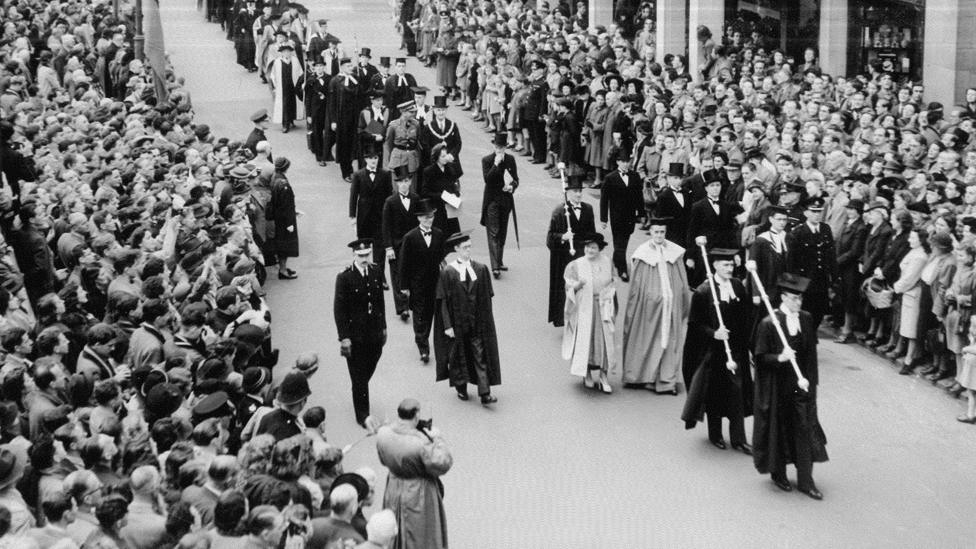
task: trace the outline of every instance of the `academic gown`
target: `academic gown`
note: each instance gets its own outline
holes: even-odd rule
[[[826,438],[818,419],[816,397],[818,380],[817,335],[810,314],[805,311],[799,313],[801,330],[794,336],[789,335],[784,314],[777,310],[776,315],[791,347],[796,353],[796,359],[800,370],[810,383],[809,393],[797,388],[797,378],[790,363],[780,363],[777,358],[784,348],[769,316],[759,323],[754,344],[754,357],[756,369],[753,438],[753,455],[755,468],[762,474],[785,470],[786,464],[794,463],[798,451],[809,452],[814,463],[827,461]]]
[[[673,390],[680,381],[679,376],[686,333],[686,322],[689,310],[690,298],[684,261],[684,249],[670,241],[665,241],[663,260],[648,241],[639,246],[632,256],[631,282],[624,321],[623,338],[623,383],[654,384],[657,391],[662,392]],[[667,284],[671,294],[670,303],[662,291],[663,284]]]
[[[446,164],[442,170],[439,165],[435,164],[423,169],[423,183],[420,195],[430,200],[437,208],[434,217],[434,226],[440,229],[448,236],[460,231],[459,217],[449,218],[447,212],[447,205],[441,197],[444,191],[452,194],[459,195],[458,177],[452,164]]]
[[[714,339],[714,333],[718,326],[711,290],[707,280],[700,285],[692,295],[688,321],[688,329],[684,352],[683,377],[688,389],[687,399],[681,417],[689,430],[702,420],[704,412],[721,417],[747,417],[752,415],[752,380],[749,357],[749,341],[751,333],[749,318],[751,309],[748,295],[741,281],[732,278],[731,283],[735,296],[732,300],[720,303],[723,320],[730,332],[729,343],[733,360],[739,365],[734,375],[726,367],[727,357],[723,342]]]
[[[482,337],[484,355],[481,357],[486,366],[488,384],[492,386],[501,385],[499,352],[491,299],[494,295],[489,270],[485,265],[471,261],[471,266],[477,279],[470,286],[465,282],[461,282],[459,272],[454,267],[446,267],[441,270],[436,291],[436,300],[434,324],[434,344],[436,364],[436,381],[449,379],[453,387],[462,387],[477,382],[473,358],[458,350],[456,343],[472,336]],[[448,338],[444,332],[449,327],[454,328],[455,338]]]
[[[551,216],[547,237],[547,246],[550,251],[548,322],[559,328],[564,325],[565,286],[564,273],[567,265],[573,260],[584,255],[582,237],[585,233],[596,233],[593,207],[585,203],[580,204],[581,208],[578,220],[573,212],[569,213],[569,227],[573,234],[573,249],[574,253],[570,253],[570,247],[568,242],[562,242],[562,236],[567,230],[567,213],[568,203],[564,203],[554,209]]]
[[[279,124],[292,124],[296,119],[304,118],[304,114],[299,110],[300,104],[299,100],[302,95],[304,74],[301,65],[297,62],[292,62],[298,57],[294,57],[289,59],[277,58],[272,61],[269,72],[274,92],[274,103],[272,115],[272,121]]]

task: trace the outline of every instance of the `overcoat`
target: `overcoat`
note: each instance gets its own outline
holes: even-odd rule
[[[294,193],[285,174],[276,172],[273,177],[271,185],[271,197],[266,212],[267,219],[274,222],[274,232],[271,243],[273,251],[277,256],[292,257],[299,257],[299,242],[297,230],[297,219]],[[288,227],[292,228],[289,232]]]

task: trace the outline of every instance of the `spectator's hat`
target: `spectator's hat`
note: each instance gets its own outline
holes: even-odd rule
[[[789,192],[804,192],[806,187],[804,182],[798,179],[791,182],[786,182],[780,190],[781,194]]]
[[[652,227],[655,226],[663,226],[667,227],[673,220],[673,217],[653,216],[648,219],[648,225]]]
[[[953,242],[952,239],[948,233],[938,232],[929,238],[929,244],[934,248],[938,248],[944,251],[952,250],[953,246]]]
[[[806,211],[819,212],[823,211],[825,204],[825,200],[821,197],[812,197],[803,202],[803,209]]]
[[[225,360],[216,358],[211,358],[204,361],[198,370],[197,375],[198,379],[212,379],[223,380],[231,373],[232,369],[230,365]]]
[[[407,180],[412,178],[412,175],[409,169],[409,165],[403,164],[405,165],[400,165],[393,168],[393,176],[394,180],[398,181],[402,181]]]
[[[711,116],[715,116],[718,110],[717,105],[713,103],[708,103],[703,105],[701,109],[701,117]]]
[[[445,248],[451,249],[458,245],[462,243],[470,240],[471,230],[467,230],[459,232],[453,234],[445,240]]]
[[[193,408],[192,413],[194,422],[198,423],[204,419],[226,417],[233,413],[228,394],[224,391],[216,391],[206,396],[197,403]]]
[[[296,404],[308,398],[311,393],[308,384],[307,377],[304,373],[297,372],[289,372],[284,378],[278,388],[277,400],[281,403],[287,405]]]
[[[777,280],[777,285],[780,289],[783,292],[795,294],[803,294],[809,285],[811,279],[790,273],[782,273]]]
[[[892,171],[901,173],[900,172],[904,170],[902,163],[893,159],[888,161],[883,165],[883,169]]]
[[[850,199],[848,203],[844,206],[847,208],[853,209],[859,213],[863,213],[865,205],[863,200],[854,198],[856,199]]]
[[[267,109],[260,109],[251,115],[250,120],[255,123],[264,121],[268,119],[269,115]]]
[[[383,67],[389,68],[390,66],[390,57],[386,56],[381,56],[379,61],[379,65]]]
[[[667,176],[684,177],[684,163],[669,163],[668,169]]]
[[[866,206],[864,211],[867,212],[878,209],[882,209],[886,212],[889,211],[889,206],[885,201],[879,200],[874,200]]]
[[[356,255],[372,255],[373,239],[369,238],[360,238],[347,244],[348,247],[351,248]]]
[[[765,195],[766,191],[765,184],[758,178],[754,178],[746,187],[746,191],[751,191],[758,188],[758,189],[762,190]]]
[[[956,138],[956,147],[964,147],[968,143],[970,135],[966,131],[959,127],[955,127],[952,131]]]
[[[249,169],[243,165],[236,165],[229,173],[229,177],[236,179],[247,179],[251,177],[253,172]]]
[[[254,394],[258,392],[271,382],[271,375],[267,368],[254,366],[246,369],[243,374],[242,387],[246,394]]]
[[[413,202],[410,209],[412,214],[418,217],[424,217],[435,214],[437,208],[430,199],[422,199]]]
[[[279,156],[281,157],[276,158],[274,162],[274,167],[276,171],[284,171],[289,168],[291,163],[290,160],[283,156]]]
[[[444,109],[448,108],[447,101],[447,96],[439,95],[434,97],[433,109],[434,108]]]
[[[168,383],[161,383],[152,387],[148,392],[146,396],[146,408],[153,416],[158,418],[167,417],[171,415],[179,409],[183,401],[182,396],[179,390],[174,384]]]
[[[16,482],[22,477],[26,464],[25,456],[20,455],[11,449],[10,445],[0,446],[0,489],[4,489]]]
[[[636,124],[636,131],[642,134],[649,135],[653,131],[653,127],[650,121],[646,120],[642,120]]]
[[[583,246],[593,243],[597,244],[600,250],[602,250],[607,246],[607,242],[602,234],[597,232],[587,233],[581,236],[581,242]]]
[[[727,172],[728,171],[732,170],[736,171],[740,171],[742,166],[742,161],[737,158],[731,160],[726,167]]]

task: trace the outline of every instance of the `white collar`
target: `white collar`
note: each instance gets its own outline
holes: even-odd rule
[[[459,274],[460,281],[465,282],[469,275],[472,282],[476,281],[477,277],[472,269],[470,260],[462,262],[459,258],[450,264]]]
[[[669,263],[675,263],[685,252],[684,248],[670,241],[666,240],[661,247],[661,252],[659,253],[655,244],[648,240],[639,246],[632,255],[632,259],[640,260],[652,266],[657,265],[661,259]]]

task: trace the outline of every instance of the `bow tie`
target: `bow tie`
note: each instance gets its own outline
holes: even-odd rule
[[[422,236],[427,237],[431,235],[431,231],[421,231]]]
[[[368,170],[368,171],[371,176],[375,176],[376,172],[377,171],[372,170]]]
[[[408,197],[408,195],[400,193],[401,200],[402,199],[407,199]]]

